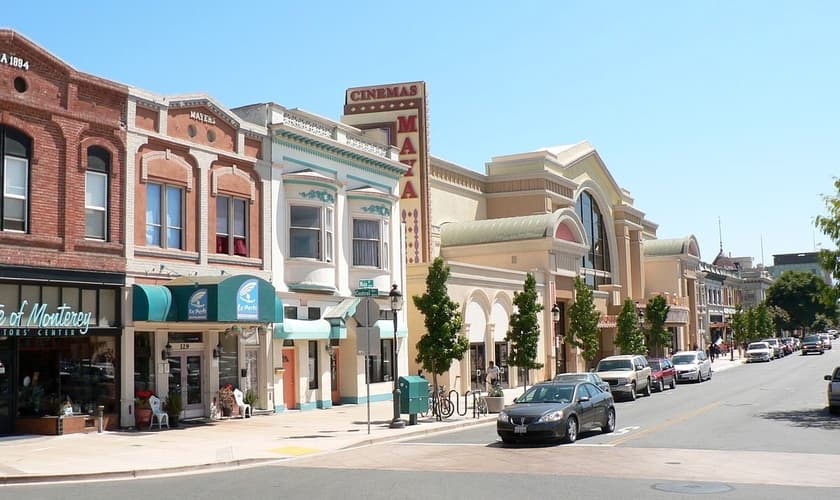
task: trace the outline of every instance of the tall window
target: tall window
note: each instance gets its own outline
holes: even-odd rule
[[[590,247],[582,260],[582,267],[591,272],[586,272],[585,277],[586,283],[593,288],[598,285],[611,283],[610,254],[608,245],[607,232],[605,228],[604,219],[595,199],[587,192],[582,192],[576,203],[576,211],[583,224],[587,239],[590,243]]]
[[[308,377],[309,381],[308,385],[309,389],[318,389],[319,385],[318,355],[318,351],[317,347],[318,345],[317,341],[310,340],[308,343]]]
[[[183,241],[183,192],[181,188],[162,184],[148,183],[147,190],[146,226],[147,245],[165,248],[174,248],[181,249]]]
[[[368,370],[369,382],[374,383],[388,381],[392,381],[393,369],[392,361],[393,351],[393,339],[380,339],[380,355],[372,355],[368,356]]]
[[[225,196],[218,196],[216,203],[217,212],[216,219],[216,253],[248,256],[247,239],[247,232],[248,224],[247,211],[248,201],[243,199]]]
[[[87,149],[87,166],[85,190],[85,212],[86,216],[85,237],[93,239],[106,240],[108,213],[107,209],[108,203],[108,190],[111,159],[108,151],[100,147],[93,146]]]
[[[380,226],[380,222],[377,220],[353,219],[353,266],[369,266],[379,268],[380,264],[381,239]]]
[[[3,192],[2,215],[2,230],[24,232],[28,231],[29,164],[31,156],[31,140],[22,133],[14,129],[0,126],[0,156],[3,160],[2,178]]]
[[[290,221],[289,254],[291,258],[306,258],[331,262],[333,257],[333,211],[332,207],[308,206],[290,206]]]

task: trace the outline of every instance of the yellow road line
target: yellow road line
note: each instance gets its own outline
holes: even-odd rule
[[[693,411],[665,421],[659,424],[635,433],[630,433],[607,444],[618,445],[637,438],[662,429],[669,426],[682,422],[700,414],[704,413],[720,405],[722,402],[715,402]]]
[[[324,451],[320,449],[301,447],[295,446],[284,446],[286,447],[275,448],[271,449],[272,452],[285,455],[295,456],[299,456],[311,454],[316,453]]]

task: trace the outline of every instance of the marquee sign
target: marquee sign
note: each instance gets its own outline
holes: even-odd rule
[[[28,300],[23,300],[17,311],[7,312],[4,304],[0,304],[0,336],[35,336],[46,337],[86,335],[91,324],[92,316],[91,312],[76,311],[66,304],[62,304],[53,311],[49,312],[49,304],[35,303],[30,304]]]

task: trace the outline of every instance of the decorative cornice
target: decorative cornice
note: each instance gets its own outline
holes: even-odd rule
[[[335,196],[332,194],[325,191],[321,191],[313,189],[307,192],[299,192],[299,194],[302,198],[309,199],[316,199],[323,202],[331,204],[335,204]]]
[[[368,213],[374,214],[385,217],[390,217],[392,211],[387,207],[380,205],[370,205],[365,207],[361,207],[362,211]]]

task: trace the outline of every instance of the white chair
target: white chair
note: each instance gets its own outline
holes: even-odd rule
[[[234,396],[236,403],[239,408],[239,411],[241,418],[245,418],[246,414],[249,416],[253,416],[252,409],[251,405],[244,402],[244,396],[241,390],[237,388],[234,391]]]
[[[149,429],[151,430],[153,426],[155,421],[157,420],[160,429],[162,428],[162,424],[165,423],[168,429],[170,428],[168,418],[168,414],[162,410],[162,406],[161,401],[158,397],[154,396],[150,396],[149,401],[152,411],[152,417],[150,421]]]

